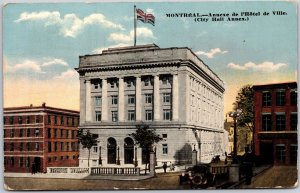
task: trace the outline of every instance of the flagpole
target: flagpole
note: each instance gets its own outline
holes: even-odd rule
[[[134,5],[134,46],[136,46],[136,5]]]

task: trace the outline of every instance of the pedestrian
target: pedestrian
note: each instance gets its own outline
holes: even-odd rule
[[[167,165],[165,161],[163,165],[164,173],[166,173]]]
[[[171,161],[170,163],[170,171],[174,171],[174,167]]]

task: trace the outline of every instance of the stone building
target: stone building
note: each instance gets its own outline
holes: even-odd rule
[[[263,162],[278,164],[297,164],[297,149],[298,145],[297,138],[297,82],[289,82],[287,83],[280,83],[261,85],[253,85],[254,93],[254,101],[255,123],[254,135],[255,149],[255,155],[260,156]]]
[[[155,129],[157,134],[161,135],[164,140],[155,145],[158,166],[165,162],[172,162],[178,164],[191,163],[192,149],[198,151],[198,161],[209,162],[214,155],[224,155],[225,139],[223,125],[223,108],[224,84],[222,80],[187,47],[160,48],[154,44],[131,47],[111,48],[104,51],[100,54],[80,56],[80,62],[77,70],[80,76],[80,128],[87,130],[94,134],[98,135],[99,144],[91,150],[90,166],[114,166],[119,164],[123,166],[133,166],[136,157],[139,166],[145,163],[145,153],[142,149],[135,146],[133,139],[128,135],[136,131],[136,125],[146,124]],[[87,166],[88,151],[80,148],[79,166]]]
[[[77,134],[79,121],[79,112],[71,110],[49,107],[44,102],[42,106],[29,106],[4,108],[4,115],[3,119],[4,131],[4,172],[32,172],[32,164],[35,164],[38,172],[47,172],[47,167],[68,166],[66,167],[78,166],[78,155],[79,155]]]

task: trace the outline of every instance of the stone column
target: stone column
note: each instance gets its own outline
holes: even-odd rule
[[[101,111],[102,115],[102,120],[100,121],[108,121],[108,113],[107,115],[108,109],[107,107],[108,103],[107,88],[107,79],[102,79],[102,113]]]
[[[194,147],[194,150],[192,151],[192,165],[197,165],[197,151],[195,150],[195,147]],[[194,145],[195,146],[195,145]]]
[[[92,121],[91,105],[91,82],[90,80],[86,80],[86,120],[87,122]]]
[[[119,85],[118,100],[118,120],[119,122],[123,122],[124,120],[124,109],[125,111],[124,106],[124,80],[123,78],[119,78]]]
[[[185,96],[186,110],[186,122],[189,122],[190,120],[190,97],[191,99],[190,92],[190,77],[188,72],[185,76],[185,80],[186,92]]]
[[[150,176],[155,176],[155,154],[152,150],[150,153]]]
[[[82,124],[85,122],[86,104],[86,87],[84,78],[80,78],[80,124]]]
[[[154,78],[154,121],[159,121],[160,119],[160,100],[159,85],[159,75],[155,75]]]
[[[141,96],[142,98],[141,93],[141,77],[136,77],[136,102],[135,100],[136,106],[136,121],[140,121],[142,120],[141,103]]]
[[[176,74],[173,75],[172,88],[172,118],[174,121],[178,121],[178,75]]]

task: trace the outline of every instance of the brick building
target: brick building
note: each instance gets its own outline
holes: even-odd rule
[[[4,108],[4,118],[3,122],[4,126],[4,162],[5,172],[31,172],[32,165],[34,162],[39,172],[46,172],[46,167],[59,166],[78,166],[78,143],[77,136],[79,120],[79,112],[71,110],[49,107],[44,104],[41,106],[31,106]]]
[[[263,85],[257,85],[253,86],[254,92],[255,131],[254,133],[255,151],[255,155],[260,156],[263,162],[278,164],[293,164],[297,162],[297,82],[290,82],[288,83],[282,83]]]

